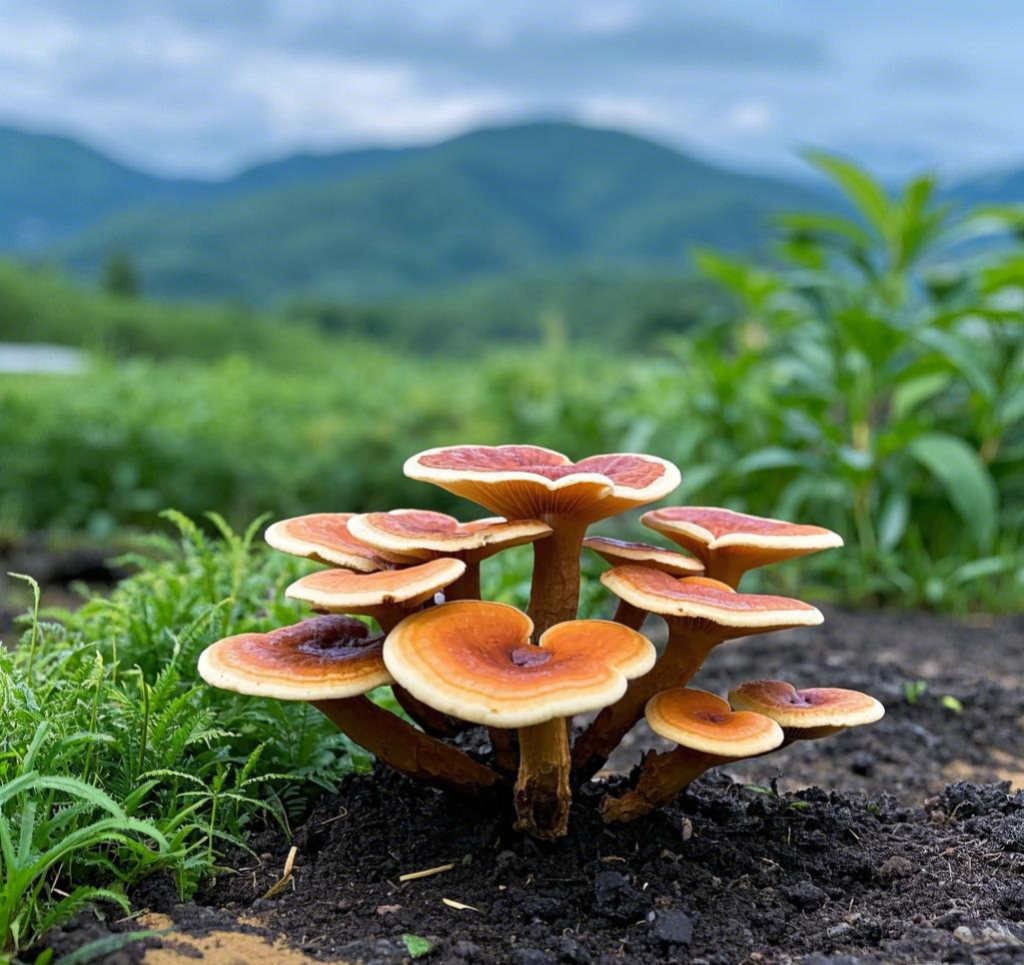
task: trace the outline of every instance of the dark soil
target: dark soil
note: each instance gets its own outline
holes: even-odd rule
[[[883,722],[827,740],[794,745],[783,753],[702,778],[669,808],[627,826],[603,826],[595,810],[604,786],[590,784],[576,797],[568,839],[542,844],[510,832],[505,817],[385,773],[353,778],[319,806],[292,842],[273,832],[254,842],[260,860],[244,855],[231,859],[237,873],[222,876],[193,902],[179,904],[171,884],[158,876],[134,894],[135,905],[170,915],[184,932],[242,929],[283,936],[310,955],[326,960],[395,963],[410,959],[403,935],[423,936],[433,944],[423,962],[531,965],[560,962],[587,965],[664,962],[835,965],[892,962],[1024,963],[1024,792],[1010,790],[1024,781],[1024,620],[969,624],[922,615],[831,612],[824,629],[750,640],[720,648],[695,684],[720,692],[745,679],[774,675],[801,685],[845,685],[872,692],[888,706]],[[654,739],[640,727],[614,763],[620,775]],[[291,843],[298,849],[294,877],[277,898],[260,898],[280,875]],[[398,876],[447,864],[453,869],[402,884]],[[910,701],[907,684],[925,680],[928,689]],[[473,907],[452,909],[443,898]]]

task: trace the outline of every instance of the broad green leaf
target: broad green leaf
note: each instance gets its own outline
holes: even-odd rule
[[[890,239],[893,233],[893,209],[890,200],[881,184],[853,162],[827,152],[811,150],[804,153],[804,157],[833,181],[850,200],[865,219],[882,238]]]
[[[962,439],[943,433],[929,433],[913,439],[908,447],[908,452],[943,487],[950,502],[964,520],[978,545],[985,546],[991,542],[996,529],[998,505],[998,493],[994,480],[976,452]]]

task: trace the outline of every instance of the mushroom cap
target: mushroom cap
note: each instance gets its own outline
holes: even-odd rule
[[[426,561],[441,556],[455,556],[472,561],[484,559],[504,549],[532,542],[551,534],[551,527],[538,520],[507,521],[500,516],[463,523],[448,515],[436,512],[406,509],[357,515],[349,521],[349,531],[357,538],[389,558],[396,554],[399,559],[413,557]]]
[[[592,536],[584,539],[583,544],[613,566],[624,564],[634,564],[663,571],[675,577],[698,576],[704,572],[704,568],[700,561],[691,556],[643,542],[626,541],[600,536]]]
[[[723,552],[750,560],[747,569],[800,556],[843,545],[843,539],[837,534],[822,527],[800,524],[713,507],[670,507],[646,512],[640,521],[704,560],[709,552]]]
[[[729,692],[729,702],[734,708],[756,712],[770,718],[786,729],[846,728],[872,723],[882,718],[885,712],[883,705],[873,697],[856,691],[836,688],[813,688],[797,690],[791,683],[777,680],[761,680],[741,684]]]
[[[739,593],[716,581],[701,577],[678,579],[660,571],[640,566],[630,565],[612,568],[601,575],[601,582],[620,598],[643,610],[670,618],[684,618],[706,621],[719,627],[750,632],[821,624],[824,618],[820,611],[811,605],[794,599],[777,596]]]
[[[395,565],[393,561],[386,559],[351,534],[348,525],[355,514],[343,513],[316,513],[278,521],[266,529],[264,538],[271,547],[287,554],[365,573],[391,568]],[[402,562],[417,562],[409,558]]]
[[[444,604],[406,617],[386,638],[384,661],[397,682],[417,698],[440,712],[471,722],[504,728],[519,728],[602,708],[618,700],[626,690],[627,680],[644,674],[654,665],[656,653],[650,641],[635,631],[610,621],[582,620],[557,624],[543,634],[537,646],[529,644],[534,622],[522,612],[504,604],[476,601],[461,601]]]
[[[489,446],[464,445],[426,450],[408,459],[403,469],[408,477],[432,483],[511,519],[542,519],[549,515],[565,515],[591,522],[664,498],[680,484],[680,471],[671,463],[655,456],[632,454],[595,455],[575,463],[565,455],[545,448],[519,445]]]
[[[766,753],[783,744],[784,734],[780,725],[766,716],[751,711],[734,711],[726,701],[716,695],[698,689],[674,688],[657,694],[646,704],[645,715],[650,728],[657,734],[683,747],[715,756],[742,759]]]
[[[287,700],[316,701],[354,697],[393,682],[382,658],[383,636],[372,636],[366,624],[351,618],[331,615],[317,617],[263,634],[247,633],[222,639],[205,649],[199,658],[198,669],[203,679],[212,686],[244,694]]]
[[[355,573],[345,570],[323,570],[308,575],[291,584],[286,591],[286,597],[306,602],[323,611],[341,613],[351,613],[382,606],[416,607],[430,599],[438,592],[461,577],[467,568],[462,561],[450,558],[442,558],[406,568],[365,573]]]

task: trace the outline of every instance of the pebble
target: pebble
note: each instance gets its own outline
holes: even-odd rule
[[[806,911],[813,911],[822,907],[828,900],[827,894],[807,879],[792,886],[782,889],[783,896],[798,909]]]
[[[685,945],[690,943],[692,939],[692,922],[689,916],[681,910],[675,909],[667,909],[653,913],[653,919],[650,925],[650,938],[664,945]]]

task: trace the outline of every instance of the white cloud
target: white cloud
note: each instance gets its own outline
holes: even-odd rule
[[[759,100],[748,100],[736,104],[727,111],[724,118],[724,129],[730,133],[749,134],[761,133],[769,129],[772,125],[773,117],[771,107],[766,103]]]

